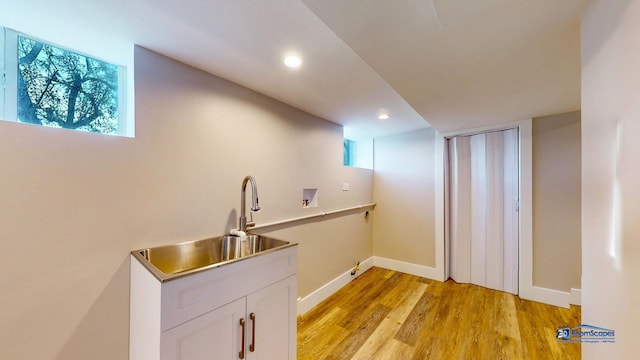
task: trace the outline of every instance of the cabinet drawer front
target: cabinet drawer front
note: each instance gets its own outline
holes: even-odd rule
[[[196,274],[164,283],[162,287],[162,297],[161,308],[162,316],[161,327],[162,331],[169,329],[214,309],[224,305],[277,281],[296,273],[297,269],[297,246],[250,258],[215,268]]]

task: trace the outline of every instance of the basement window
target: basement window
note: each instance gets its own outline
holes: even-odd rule
[[[345,138],[343,142],[344,152],[344,160],[343,162],[344,166],[355,166],[355,160],[356,142],[352,140],[348,139]]]
[[[124,135],[126,112],[126,68],[71,50],[60,47],[7,28],[0,27],[0,69],[3,73],[0,91],[0,117],[5,120],[51,127],[113,135]]]

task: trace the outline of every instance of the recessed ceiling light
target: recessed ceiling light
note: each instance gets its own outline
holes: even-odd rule
[[[385,113],[383,113],[379,115],[378,118],[380,120],[385,120],[389,118],[389,115]]]
[[[284,64],[288,67],[292,68],[296,68],[300,67],[302,63],[302,59],[298,56],[294,55],[289,55],[284,58]]]

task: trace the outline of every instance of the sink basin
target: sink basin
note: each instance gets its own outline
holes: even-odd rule
[[[249,234],[245,240],[235,236],[223,236],[206,239],[132,251],[132,255],[136,258],[161,281],[165,281],[203,270],[218,266],[274,250],[294,245],[289,242],[259,235]]]

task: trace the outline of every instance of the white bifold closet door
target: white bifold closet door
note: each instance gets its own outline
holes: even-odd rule
[[[515,294],[518,293],[518,160],[518,129],[511,129],[468,136],[459,136],[448,140],[448,153],[449,249],[449,276],[458,283],[470,283]]]

